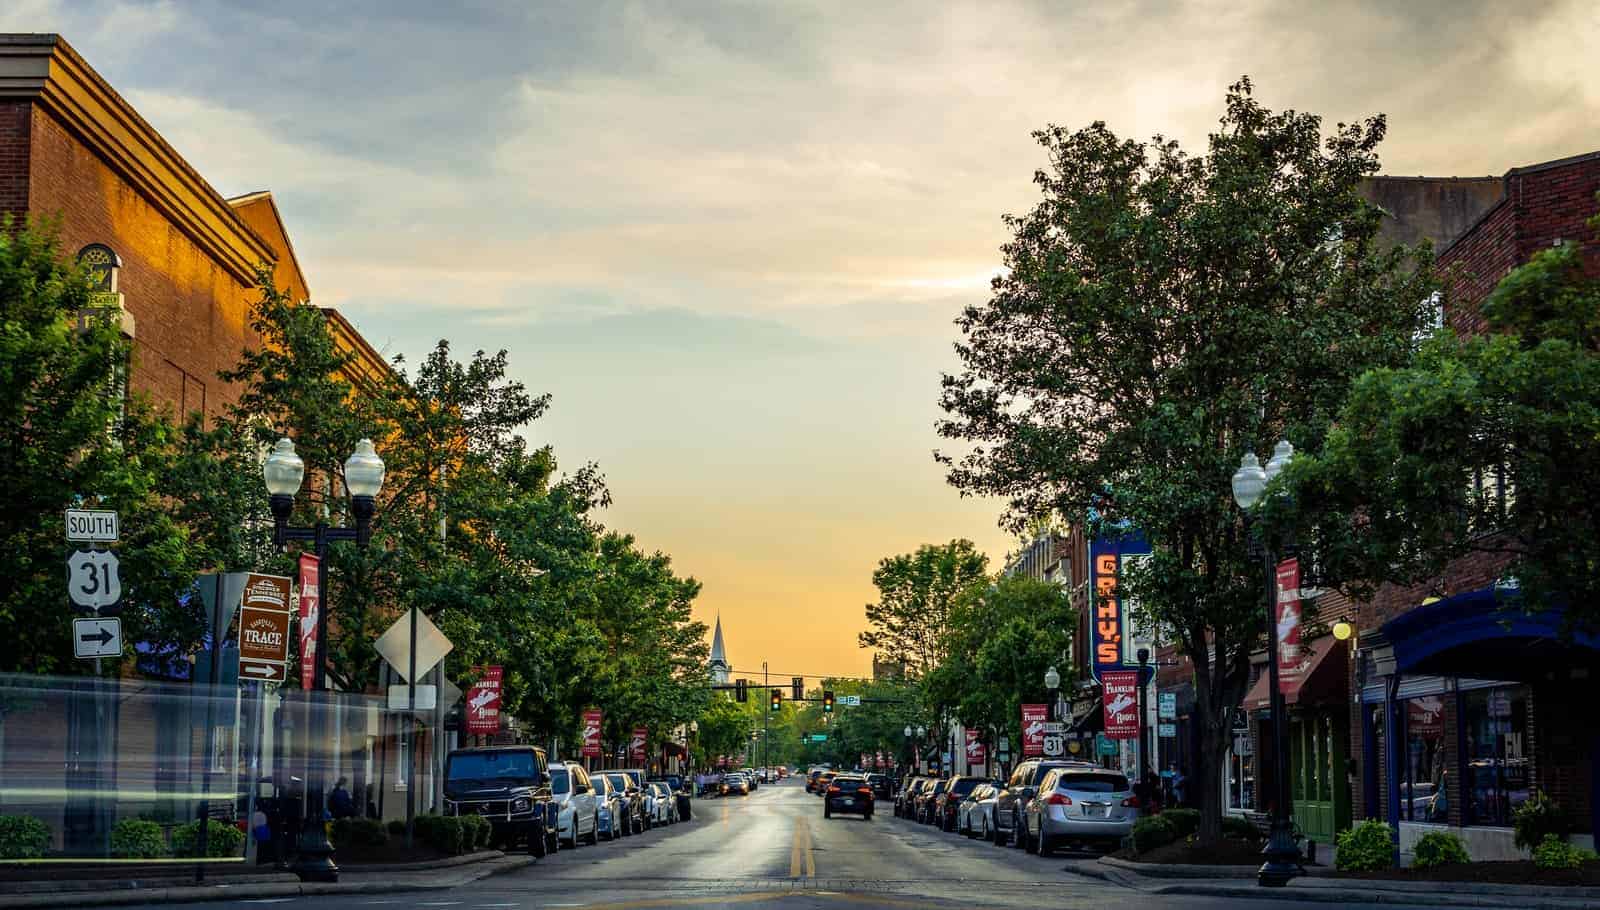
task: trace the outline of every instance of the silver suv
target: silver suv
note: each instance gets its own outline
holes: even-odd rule
[[[993,810],[996,843],[1025,846],[1016,836],[1022,829],[1023,814],[1036,793],[1045,776],[1049,771],[1060,768],[1074,768],[1094,770],[1098,767],[1088,762],[1061,760],[1030,759],[1019,764],[997,796]]]

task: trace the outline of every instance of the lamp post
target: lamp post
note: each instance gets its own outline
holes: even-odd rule
[[[1052,664],[1047,670],[1044,677],[1044,684],[1050,694],[1050,701],[1049,708],[1050,714],[1049,718],[1052,722],[1060,720],[1059,699],[1058,691],[1060,684],[1060,676],[1056,667]]]
[[[1138,670],[1136,693],[1136,708],[1139,726],[1139,774],[1142,781],[1145,773],[1156,769],[1158,766],[1149,750],[1154,747],[1154,738],[1147,736],[1148,730],[1147,719],[1148,701],[1146,687],[1149,679],[1155,674],[1149,668],[1150,652],[1147,647],[1139,647],[1136,651]]]
[[[329,544],[338,541],[352,541],[364,548],[370,540],[371,520],[375,512],[375,499],[381,489],[385,468],[370,439],[362,439],[344,464],[344,478],[356,524],[354,528],[333,528],[322,522],[306,528],[287,524],[304,477],[304,464],[289,438],[281,438],[274,446],[262,468],[274,522],[273,543],[280,550],[289,541],[310,542],[317,557],[317,580],[320,599],[315,631],[313,691],[319,693],[326,689],[328,600],[326,558]],[[313,721],[305,736],[308,767],[305,812],[293,871],[304,881],[337,882],[339,873],[322,819],[326,787],[325,766],[310,753],[314,743],[326,743],[332,738],[327,726],[326,705],[320,713],[313,708]]]
[[[1276,555],[1274,543],[1262,532],[1251,537],[1251,553],[1262,557],[1265,576],[1266,623],[1268,646],[1267,660],[1274,747],[1273,770],[1276,793],[1269,842],[1262,852],[1266,859],[1258,871],[1258,885],[1280,887],[1301,870],[1299,850],[1293,838],[1290,816],[1291,791],[1287,777],[1287,714],[1280,690],[1276,612]],[[1251,524],[1251,512],[1261,500],[1268,484],[1293,458],[1293,446],[1280,439],[1267,466],[1263,470],[1254,452],[1246,452],[1232,478],[1232,490],[1235,502],[1243,512],[1248,534]]]

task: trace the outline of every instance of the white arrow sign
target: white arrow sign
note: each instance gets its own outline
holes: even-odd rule
[[[67,559],[69,596],[74,604],[85,608],[97,609],[117,603],[121,595],[119,563],[114,553],[106,550],[85,550],[72,553]]]
[[[120,618],[74,618],[72,633],[75,657],[86,659],[110,657],[120,657],[122,652],[122,642]]]

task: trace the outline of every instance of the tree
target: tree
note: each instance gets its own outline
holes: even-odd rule
[[[968,656],[963,662],[971,666],[958,681],[959,697],[955,704],[955,716],[964,726],[985,728],[991,741],[996,734],[1005,734],[1014,742],[1020,742],[1020,705],[1025,701],[1042,701],[1045,695],[1044,676],[1051,665],[1061,672],[1063,689],[1071,686],[1072,668],[1065,657],[1078,621],[1067,592],[1059,584],[1018,575],[1002,577],[957,610],[952,623],[951,652]]]
[[[1285,479],[1296,494],[1279,508],[1279,520],[1298,533],[1328,575],[1361,597],[1381,582],[1415,584],[1438,576],[1452,560],[1476,552],[1503,556],[1507,572],[1518,580],[1524,608],[1564,606],[1569,624],[1592,631],[1600,620],[1600,477],[1592,468],[1600,462],[1600,281],[1584,273],[1583,247],[1571,242],[1541,251],[1505,277],[1482,305],[1488,333],[1465,337],[1443,329],[1404,367],[1369,371],[1355,383],[1320,454],[1293,464]],[[1589,223],[1600,232],[1600,215]]]
[[[1006,272],[995,279],[989,302],[968,307],[959,318],[961,371],[943,378],[941,435],[970,446],[961,456],[941,455],[950,482],[965,492],[1006,497],[1011,529],[1052,511],[1084,520],[1092,534],[1132,526],[1145,532],[1156,552],[1123,583],[1161,634],[1192,659],[1201,736],[1202,839],[1220,838],[1220,774],[1233,714],[1243,697],[1251,654],[1264,634],[1261,566],[1248,557],[1243,526],[1227,483],[1243,450],[1264,450],[1280,435],[1312,450],[1320,446],[1353,380],[1368,369],[1402,364],[1413,348],[1432,288],[1425,250],[1384,249],[1377,239],[1380,214],[1357,195],[1359,179],[1376,171],[1384,118],[1339,127],[1323,142],[1320,117],[1262,109],[1243,79],[1228,92],[1225,114],[1204,156],[1191,157],[1160,136],[1149,144],[1119,139],[1101,122],[1075,132],[1053,126],[1036,134],[1051,164],[1034,176],[1043,198],[1030,213],[1006,218],[1013,237],[1003,248]]]
[[[861,647],[876,649],[887,659],[901,663],[912,677],[932,670],[945,657],[942,648],[952,608],[972,587],[986,583],[987,558],[969,540],[955,540],[943,545],[923,545],[914,553],[884,558],[872,575],[879,592],[879,602],[865,606],[869,629],[858,636]]]

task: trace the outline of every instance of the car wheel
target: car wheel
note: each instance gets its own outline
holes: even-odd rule
[[[548,839],[549,841],[548,847],[551,854],[558,853],[561,847],[559,833],[558,829],[550,832]]]
[[[1016,820],[1016,826],[1014,830],[1014,845],[1025,852],[1029,851],[1029,832],[1026,826],[1026,818]]]
[[[1041,857],[1049,857],[1053,851],[1053,846],[1050,838],[1047,832],[1041,826],[1041,830],[1034,843],[1035,848],[1034,852]]]
[[[591,831],[588,838],[588,845],[593,846],[597,846],[599,842],[599,818],[597,812],[593,817]]]
[[[825,804],[824,811],[824,818],[827,819],[831,818],[831,807]]]
[[[548,841],[541,826],[540,828],[529,835],[529,852],[536,858],[542,858],[547,855],[548,849]]]

